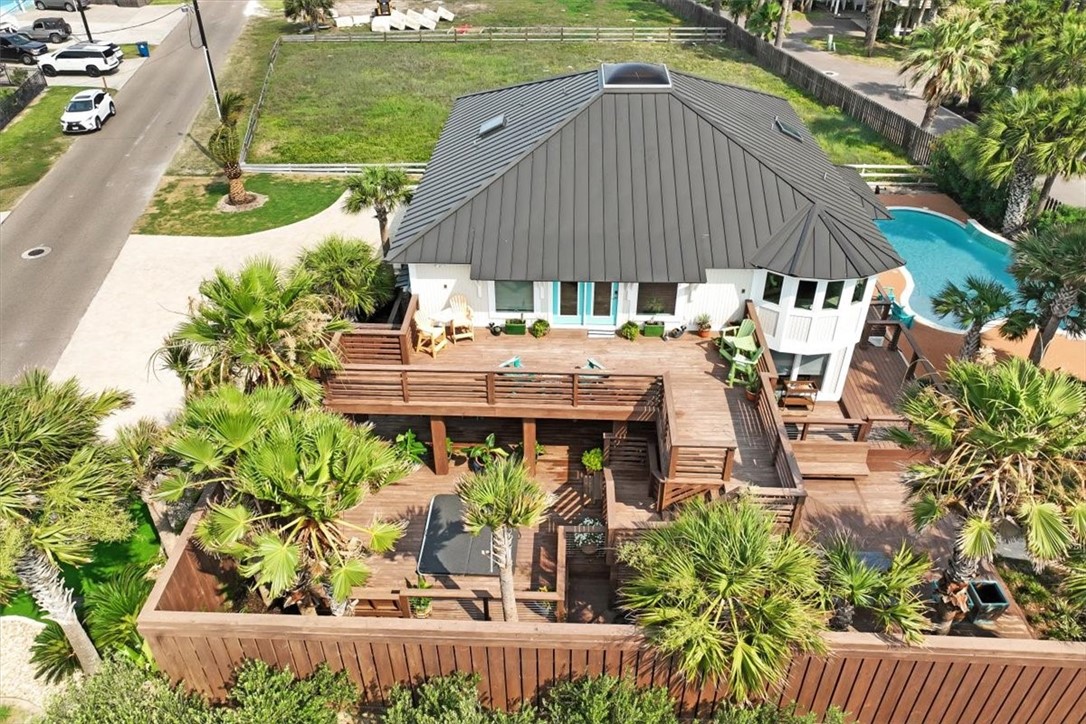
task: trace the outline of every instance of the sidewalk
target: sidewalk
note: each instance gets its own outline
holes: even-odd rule
[[[166,335],[183,320],[190,298],[197,296],[199,283],[220,267],[234,272],[250,256],[270,256],[285,265],[293,264],[301,248],[312,246],[328,235],[337,234],[371,241],[380,238],[377,223],[368,209],[354,216],[342,212],[342,198],[331,207],[314,216],[291,225],[238,237],[183,237],[131,235],[88,308],[53,371],[54,380],[77,376],[82,386],[94,392],[111,386],[133,392],[135,405],[108,418],[103,429],[107,435],[120,426],[147,416],[164,421],[180,406],[183,398],[182,384],[173,373],[156,370],[150,360]]]
[[[918,88],[906,89],[903,84],[906,78],[898,74],[896,68],[876,65],[819,50],[803,42],[802,38],[825,38],[828,32],[833,32],[838,38],[845,35],[863,38],[861,25],[865,20],[856,13],[845,13],[836,18],[819,15],[815,25],[798,19],[792,23],[794,31],[784,40],[783,49],[793,56],[890,109],[918,124],[922,121],[926,105]],[[1059,179],[1053,189],[1052,197],[1066,204],[1086,207],[1086,177],[1070,180]],[[937,114],[932,131],[937,134],[943,134],[970,122],[944,108]]]

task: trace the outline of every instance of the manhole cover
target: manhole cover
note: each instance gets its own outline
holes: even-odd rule
[[[826,70],[822,73],[828,77],[835,77],[839,75],[838,72],[830,70]]]
[[[39,246],[28,249],[21,254],[22,259],[34,259],[42,257],[50,253],[52,248],[45,246]]]

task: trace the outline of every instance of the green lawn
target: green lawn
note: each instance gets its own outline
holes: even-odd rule
[[[892,42],[877,42],[872,57],[867,56],[863,38],[845,37],[835,38],[835,54],[866,63],[890,67],[898,67],[908,51],[908,47],[902,43]],[[804,42],[820,50],[826,50],[826,39],[803,39]]]
[[[158,537],[149,513],[143,503],[139,502],[133,505],[130,511],[138,525],[133,537],[127,541],[119,543],[100,543],[93,549],[91,562],[77,569],[66,566],[62,567],[65,579],[77,597],[82,596],[86,587],[109,580],[130,563],[149,566],[161,556]],[[6,606],[0,606],[0,615],[19,615],[41,620],[41,613],[31,597],[26,592],[18,592]]]
[[[30,107],[26,109],[14,120],[0,132],[0,210],[10,210],[19,197],[24,193],[48,171],[54,161],[68,148],[72,139],[61,134],[59,119],[65,106],[74,92],[73,88],[56,87],[44,90]]]
[[[456,95],[596,67],[601,63],[634,59],[662,63],[676,69],[781,95],[791,102],[835,163],[907,163],[901,152],[872,131],[836,109],[826,107],[750,62],[746,55],[717,45],[691,46],[630,43],[602,44],[590,43],[406,44],[347,43],[339,44],[284,44],[280,51],[267,100],[249,159],[254,162],[291,162],[302,163],[427,161]]]
[[[221,213],[214,208],[228,189],[222,178],[197,177],[165,177],[147,211],[137,222],[134,233],[167,235],[234,236],[279,227],[305,219],[331,206],[344,191],[344,180],[324,177],[302,177],[255,175],[245,177],[246,189],[270,197],[263,207],[252,211],[237,213]]]
[[[484,3],[473,0],[446,0],[445,5],[458,16],[452,23],[508,27],[537,26],[564,26],[629,27],[637,25],[679,25],[682,21],[653,0],[490,0]]]

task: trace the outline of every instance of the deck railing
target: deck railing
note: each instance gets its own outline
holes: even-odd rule
[[[396,324],[363,323],[355,325],[351,332],[339,333],[333,338],[333,346],[342,362],[349,364],[355,363],[372,364],[409,364],[411,354],[411,329],[412,319],[418,307],[418,295],[401,296],[392,312],[392,319],[400,318],[399,307],[405,305],[402,320]]]

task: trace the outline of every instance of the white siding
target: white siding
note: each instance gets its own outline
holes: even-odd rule
[[[489,307],[485,285],[470,279],[470,265],[447,265],[409,264],[412,293],[419,295],[419,306],[425,313],[436,313],[447,307],[449,298],[454,293],[463,294],[474,311],[485,315]]]
[[[742,318],[745,300],[751,296],[751,288],[755,272],[748,270],[731,270],[709,269],[706,273],[706,283],[700,284],[680,285],[679,296],[679,310],[682,322],[692,327],[694,318],[703,313],[711,314],[713,322],[713,329],[719,329]]]

